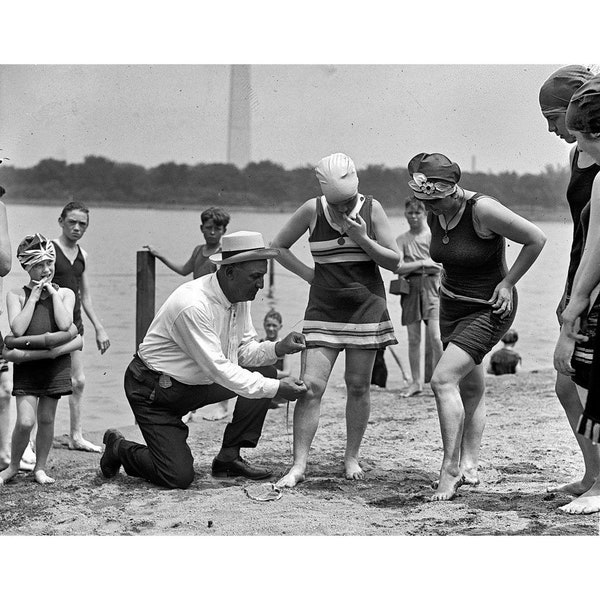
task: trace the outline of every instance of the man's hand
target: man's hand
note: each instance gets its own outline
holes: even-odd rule
[[[278,395],[286,399],[287,400],[294,401],[301,397],[306,393],[307,389],[306,385],[300,380],[290,376],[279,380],[279,384]]]
[[[304,335],[300,333],[292,331],[281,340],[276,343],[275,348],[276,356],[281,357],[287,354],[291,354],[299,352],[306,348],[305,339]]]

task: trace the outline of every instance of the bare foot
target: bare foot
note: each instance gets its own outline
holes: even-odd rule
[[[430,501],[451,501],[456,495],[457,490],[461,486],[463,481],[462,475],[460,472],[456,477],[445,471],[441,471],[436,490],[436,493],[430,497]]]
[[[461,485],[477,486],[480,485],[480,480],[478,474],[478,468],[466,468],[461,465],[462,479]]]
[[[34,477],[37,483],[44,485],[48,484],[52,484],[56,481],[55,479],[50,477],[46,474],[44,470],[39,469],[39,470],[34,471]]]
[[[18,473],[18,469],[13,468],[9,466],[9,467],[4,470],[0,472],[0,487],[5,483],[6,483],[12,479]]]
[[[563,493],[575,496],[580,496],[589,490],[594,482],[588,484],[584,483],[584,480],[574,482],[553,488],[547,488],[547,492],[554,493]]]
[[[276,488],[293,488],[299,483],[305,480],[304,470],[299,467],[295,467],[293,466],[288,473],[281,478],[275,485]]]
[[[600,493],[597,492],[593,495],[588,496],[584,494],[564,506],[559,507],[560,510],[569,514],[590,514],[600,512]]]
[[[400,396],[403,397],[409,397],[421,394],[422,392],[422,386],[419,384],[414,383],[410,385],[406,391],[401,393]]]
[[[365,479],[365,474],[358,462],[354,457],[349,459],[345,459],[345,475],[346,479],[355,480],[361,480]]]
[[[102,452],[102,448],[84,439],[83,437],[75,439],[69,437],[68,444],[68,449],[73,450],[91,452],[100,453]]]

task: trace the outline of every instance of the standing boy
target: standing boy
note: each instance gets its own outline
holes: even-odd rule
[[[396,272],[408,280],[410,287],[409,293],[401,295],[402,318],[401,323],[407,327],[409,346],[409,358],[412,382],[407,391],[402,394],[403,397],[413,396],[421,393],[423,387],[421,365],[421,322],[425,323],[426,331],[432,350],[434,368],[442,354],[439,321],[439,277],[441,266],[430,258],[429,248],[431,241],[431,232],[426,220],[426,213],[424,205],[420,200],[410,199],[405,203],[405,217],[411,229],[397,237],[397,242],[400,252],[400,261]]]
[[[80,202],[70,202],[64,207],[58,220],[62,232],[59,238],[52,241],[56,250],[56,261],[53,282],[59,286],[71,289],[75,295],[75,304],[73,312],[73,322],[76,326],[79,334],[83,336],[82,307],[95,328],[97,349],[103,354],[110,347],[110,341],[93,307],[87,270],[89,263],[88,254],[77,243],[85,233],[89,224],[89,209]],[[70,449],[101,453],[102,448],[83,438],[81,409],[85,380],[82,350],[75,350],[71,355],[72,394],[69,398],[70,408],[70,432],[68,445]]]

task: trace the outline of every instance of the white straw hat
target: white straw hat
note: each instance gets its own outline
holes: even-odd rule
[[[221,252],[210,256],[209,259],[216,264],[221,265],[273,258],[279,254],[279,250],[274,248],[266,248],[262,235],[258,232],[248,231],[240,231],[224,235],[221,239]]]

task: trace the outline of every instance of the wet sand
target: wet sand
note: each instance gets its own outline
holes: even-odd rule
[[[280,501],[254,502],[244,494],[245,479],[216,480],[209,475],[211,462],[220,445],[224,422],[191,422],[189,440],[195,459],[196,479],[188,490],[164,490],[122,473],[113,480],[104,480],[98,471],[99,455],[68,451],[57,437],[49,462],[49,475],[58,479],[55,485],[43,488],[22,473],[0,491],[0,535],[128,536],[133,535],[257,536],[332,535],[403,536],[517,536],[598,536],[599,515],[569,516],[556,509],[570,500],[568,495],[548,493],[546,487],[575,480],[581,473],[581,461],[575,441],[553,391],[554,375],[551,370],[488,378],[488,422],[482,447],[481,486],[461,488],[453,502],[430,503],[431,483],[437,476],[442,450],[434,399],[430,390],[409,399],[400,398],[398,388],[373,389],[371,417],[360,456],[368,478],[357,483],[344,480],[342,462],[345,436],[344,390],[338,377],[332,380],[323,404],[321,422],[311,453],[311,464],[306,481],[293,490],[285,490]],[[254,462],[271,466],[279,477],[291,462],[291,411],[288,425],[285,406],[269,412],[259,447],[245,453]],[[136,427],[122,429],[128,438],[141,439]],[[101,443],[102,431],[88,435],[94,442]]]

